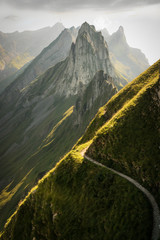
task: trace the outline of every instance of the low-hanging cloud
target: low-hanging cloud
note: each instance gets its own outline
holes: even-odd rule
[[[8,15],[2,19],[5,19],[3,20],[10,21],[17,21],[19,19],[18,16],[12,15]]]
[[[43,10],[59,12],[63,12],[78,9],[85,9],[83,8],[102,10],[117,10],[122,9],[131,8],[156,4],[160,3],[159,0],[108,0],[60,0],[1,0],[1,2],[5,2],[4,3],[17,8],[31,9],[36,10],[36,9]]]

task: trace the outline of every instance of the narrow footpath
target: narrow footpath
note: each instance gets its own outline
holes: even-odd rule
[[[102,164],[96,161],[89,157],[85,154],[86,149],[81,152],[81,154],[82,156],[89,161],[97,165],[107,169],[108,170],[120,176],[120,177],[124,178],[136,186],[139,190],[145,194],[152,206],[153,210],[153,225],[152,236],[152,240],[158,240],[160,236],[160,211],[158,205],[153,196],[150,192],[136,181],[130,177],[126,175],[111,168],[109,168]]]

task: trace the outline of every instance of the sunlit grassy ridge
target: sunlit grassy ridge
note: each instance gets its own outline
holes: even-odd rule
[[[10,201],[13,196],[18,190],[24,182],[29,174],[30,174],[32,170],[28,172],[28,173],[16,186],[10,190],[9,189],[13,182],[13,181],[6,186],[5,189],[3,189],[0,195],[0,209],[2,209],[8,201]]]
[[[83,159],[80,153],[84,147],[90,146],[87,153],[95,159],[102,162],[106,165],[132,176],[149,189],[158,200],[159,194],[158,190],[160,165],[158,156],[159,152],[157,143],[159,143],[159,101],[158,97],[159,85],[159,76],[158,71],[160,62],[157,62],[112,98],[105,106],[100,109],[98,113],[89,126],[85,134],[73,148],[57,165],[54,169],[49,172],[29,194],[27,198],[22,202],[15,213],[8,221],[1,239],[44,239],[48,240],[53,239],[78,239],[113,240],[124,239],[140,239],[147,240],[151,238],[152,222],[152,211],[149,202],[141,192],[134,186],[130,183],[116,175]],[[45,151],[49,150],[48,145]]]
[[[123,179],[105,170],[90,163],[83,159],[79,152],[80,147],[68,154],[58,163],[56,167],[52,170],[40,181],[38,186],[31,191],[26,199],[19,206],[17,210],[6,225],[4,233],[0,239],[34,239],[32,238],[49,240],[58,239],[114,239],[135,239],[135,231],[138,236],[136,239],[150,239],[152,226],[151,218],[152,218],[151,210],[149,204],[141,192],[138,191],[134,186]]]
[[[71,106],[63,115],[63,117],[53,128],[46,138],[43,142],[47,144],[49,144],[49,142],[52,138],[53,141],[54,139],[53,140],[55,130],[61,125],[63,121],[73,113],[74,106]]]
[[[88,150],[88,154],[94,158],[113,168],[120,170],[133,177],[139,181],[153,192],[153,194],[160,200],[159,189],[160,179],[159,175],[160,169],[160,164],[159,160],[160,152],[159,146],[160,138],[160,109],[159,90],[160,92],[159,68],[160,60],[151,67],[131,83],[110,100],[108,104],[102,108],[90,125],[84,137],[81,141],[83,141],[92,137],[96,130],[98,130],[92,144]],[[108,121],[104,122],[106,117]]]
[[[101,108],[99,110],[96,116],[91,122],[86,132],[81,140],[81,142],[83,142],[89,139],[93,138],[94,135],[96,130],[97,130],[105,124],[108,120],[112,118],[112,116],[120,110],[128,101],[132,100],[133,97],[137,95],[138,92],[148,84],[152,83],[151,82],[154,78],[158,79],[160,61],[159,61],[153,65],[147,70],[126,86],[114,96],[113,96],[107,104]]]

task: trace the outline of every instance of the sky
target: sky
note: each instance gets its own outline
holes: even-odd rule
[[[133,47],[141,49],[148,59],[150,64],[152,64],[160,58],[160,0],[0,0],[0,31],[9,32],[39,29],[48,26],[53,26],[55,23],[60,22],[67,28],[74,26],[76,27],[81,25],[85,21],[91,24],[95,25],[96,29],[99,30],[105,28],[109,31],[110,35],[120,27],[118,26],[123,26],[128,44]]]

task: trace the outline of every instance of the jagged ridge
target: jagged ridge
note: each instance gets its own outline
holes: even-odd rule
[[[149,65],[148,61],[143,53],[138,49],[130,47],[127,42],[123,27],[121,25],[118,30],[110,36],[106,31],[108,30],[104,29],[102,31],[103,36],[104,34],[105,39],[108,43],[111,60],[115,68],[125,77],[129,80],[131,81],[149,67]]]

